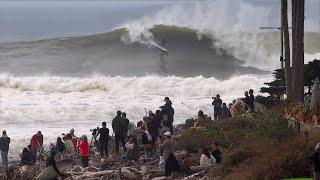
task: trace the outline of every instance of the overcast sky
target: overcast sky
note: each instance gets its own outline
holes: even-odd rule
[[[87,0],[77,1],[30,1],[27,0],[23,1],[0,1],[0,41],[22,41],[65,36],[73,36],[104,32],[125,23],[147,16],[149,16],[163,9],[178,5],[182,5],[190,8],[194,7],[197,3],[203,4],[210,3],[210,1],[201,0],[159,1],[155,0],[151,1],[137,1],[133,0],[129,1],[91,1]],[[219,0],[222,1],[229,1],[230,7],[221,7],[231,12],[239,9],[237,6],[244,4],[244,7],[248,6],[256,8],[268,9],[268,13],[261,17],[248,17],[252,22],[256,18],[266,24],[254,24],[254,28],[258,25],[265,25],[276,26],[279,22],[279,0]],[[319,31],[319,0],[306,0],[306,20],[305,25],[307,31]],[[223,18],[230,18],[228,17],[220,17]]]

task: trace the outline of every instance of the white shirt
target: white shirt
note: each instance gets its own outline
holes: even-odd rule
[[[205,154],[202,154],[200,160],[200,166],[211,166],[215,164],[216,162],[216,160],[211,154],[209,159]]]

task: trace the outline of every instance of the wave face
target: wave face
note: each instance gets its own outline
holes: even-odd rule
[[[272,70],[273,64],[279,64],[278,57],[278,47],[273,43],[278,41],[278,33],[238,33],[239,38],[250,40],[254,39],[255,48],[253,48],[257,53],[253,55],[248,44],[244,42],[242,47],[228,46],[222,47],[222,42],[215,36],[209,33],[201,33],[192,29],[180,27],[159,25],[140,33],[133,37],[132,30],[124,29],[118,29],[107,33],[78,37],[62,38],[43,40],[31,42],[26,42],[4,43],[0,44],[0,72],[23,76],[41,75],[45,74],[63,76],[86,76],[94,74],[105,74],[113,76],[120,75],[125,75],[143,76],[149,74],[187,76],[194,76],[201,75],[207,77],[214,77],[220,79],[227,79],[234,75],[253,74],[264,74],[268,72],[259,69]],[[306,33],[306,52],[311,54],[315,53],[320,49],[319,36],[317,33]],[[167,54],[159,49],[159,44],[164,38],[166,42],[166,47],[169,51]],[[255,67],[247,66],[251,58],[255,59]],[[235,35],[225,36],[225,40]],[[265,52],[262,56],[260,52]]]
[[[206,36],[199,37],[198,33],[194,30],[183,28],[167,26],[156,26],[150,30],[156,41],[160,41],[163,37],[167,42],[165,47],[169,50],[168,54],[163,53],[156,45],[147,45],[137,42],[133,42],[129,43],[124,40],[128,35],[127,29],[119,29],[107,33],[88,36],[68,38],[61,38],[29,42],[4,43],[0,44],[0,71],[16,75],[25,76],[46,74],[68,76],[85,76],[94,74],[123,75],[133,75],[142,76],[148,74],[173,75],[182,76],[194,76],[198,75],[211,76],[221,79],[226,79],[234,75],[249,74],[263,74],[265,72],[253,67],[243,67],[244,61],[235,58],[212,46],[212,39]]]

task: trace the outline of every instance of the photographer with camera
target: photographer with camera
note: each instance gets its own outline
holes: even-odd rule
[[[106,122],[102,122],[102,128],[98,129],[97,137],[99,137],[99,146],[98,146],[100,151],[100,155],[102,159],[103,158],[107,159],[108,155],[108,148],[109,134],[109,130],[106,126]]]
[[[221,101],[220,96],[221,95],[217,94],[216,97],[212,97],[213,101],[212,104],[214,107],[214,120],[218,120],[219,117],[221,113],[222,99]]]

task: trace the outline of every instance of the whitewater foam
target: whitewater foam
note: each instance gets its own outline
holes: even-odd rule
[[[77,135],[90,134],[89,129],[100,125],[102,121],[106,121],[109,128],[112,119],[118,109],[127,112],[128,117],[131,121],[136,122],[142,119],[145,114],[144,108],[155,110],[159,108],[163,103],[163,97],[168,96],[172,99],[175,110],[175,123],[180,123],[188,118],[196,116],[198,110],[202,109],[207,115],[212,115],[211,97],[217,94],[221,94],[222,99],[228,103],[234,99],[242,95],[244,91],[250,88],[254,89],[258,95],[259,88],[265,83],[272,79],[271,75],[246,75],[234,77],[228,80],[221,81],[214,78],[207,78],[200,76],[187,78],[172,76],[165,77],[159,76],[129,77],[117,76],[115,77],[98,75],[86,78],[81,78],[50,76],[40,76],[18,77],[6,74],[0,74],[1,107],[0,110],[0,126],[5,129],[12,138],[12,144],[10,153],[13,159],[17,157],[22,148],[27,145],[32,134],[41,129],[45,137],[45,145],[54,142],[55,138],[66,132],[71,128],[75,128]]]

